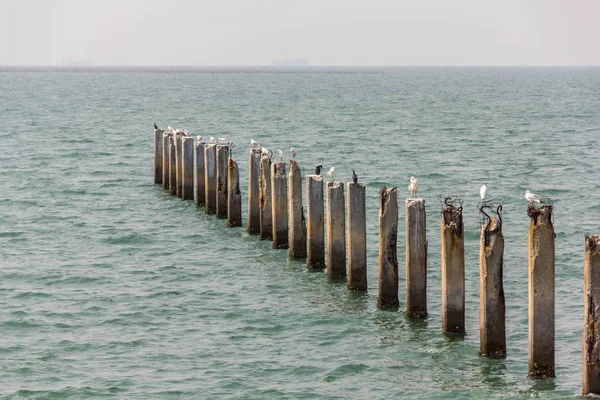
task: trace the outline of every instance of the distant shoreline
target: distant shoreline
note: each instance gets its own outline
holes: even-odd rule
[[[120,72],[159,73],[328,73],[384,73],[388,71],[407,69],[591,69],[600,68],[600,66],[267,66],[149,66],[4,66],[0,66],[0,72],[90,72],[94,73],[103,72],[109,73]]]

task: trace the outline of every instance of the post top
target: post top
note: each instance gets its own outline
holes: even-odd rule
[[[600,235],[592,235],[590,236],[586,235],[585,238],[585,248],[590,250],[593,251],[600,250]]]
[[[406,204],[408,205],[412,203],[425,203],[425,200],[422,198],[407,198],[406,200]]]
[[[553,207],[550,205],[543,205],[542,207],[538,207],[530,203],[527,208],[527,215],[537,224],[538,217],[542,216],[546,219],[550,220],[551,219]]]
[[[333,188],[331,189],[342,188],[343,190],[344,183],[340,181],[328,181],[327,184],[327,188]]]
[[[359,182],[355,183],[353,182],[348,182],[347,184],[350,188],[350,186],[363,187],[363,188],[367,185],[363,182]]]
[[[306,175],[307,182],[308,181],[312,180],[315,181],[321,181],[323,180],[323,176],[321,175]]]

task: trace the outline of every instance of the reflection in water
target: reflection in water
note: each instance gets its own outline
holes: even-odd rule
[[[505,363],[505,360],[501,359],[481,358],[480,367],[481,376],[484,383],[494,386],[504,386],[507,384],[505,378],[507,370]]]

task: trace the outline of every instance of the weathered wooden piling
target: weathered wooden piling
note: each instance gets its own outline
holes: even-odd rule
[[[260,209],[259,180],[261,156],[261,149],[253,148],[249,150],[249,172],[248,205],[248,233],[255,234],[260,232]]]
[[[357,183],[349,182],[348,187],[347,224],[348,226],[348,246],[347,250],[348,258],[348,290],[367,291],[367,265],[366,242],[366,224],[365,187],[364,183]]]
[[[456,207],[447,205],[443,207],[441,223],[441,253],[442,309],[442,329],[444,333],[460,334],[465,333],[465,273],[464,250],[464,233],[462,207]]]
[[[204,206],[205,202],[205,173],[204,150],[205,144],[202,142],[195,142],[194,147],[194,197],[196,206]]]
[[[229,145],[217,145],[216,149],[217,181],[217,190],[216,213],[217,218],[227,218],[228,214],[228,204],[227,200],[228,192],[227,184],[228,174]]]
[[[290,257],[295,258],[307,258],[306,226],[303,206],[302,203],[302,175],[300,167],[295,160],[290,160],[289,185],[289,196],[288,200],[289,206],[289,227]]]
[[[164,189],[169,189],[169,165],[170,143],[170,135],[167,133],[163,133],[162,140],[163,141],[162,148],[162,183]]]
[[[540,208],[533,205],[528,205],[528,213],[530,217],[529,240],[529,364],[529,378],[543,378],[555,376],[555,255],[554,232],[552,220],[552,206],[546,205]]]
[[[271,159],[267,156],[262,156],[260,161],[259,176],[259,223],[260,221],[259,236],[260,240],[273,240],[272,207],[271,194]]]
[[[204,157],[205,161],[205,214],[214,214],[216,211],[217,189],[217,176],[216,153],[216,144],[207,144],[205,147],[205,153]]]
[[[176,179],[176,164],[177,166],[176,157],[176,144],[175,140],[176,140],[174,135],[169,137],[169,191],[171,195],[176,195],[176,186],[177,188]]]
[[[380,193],[379,228],[379,245],[378,280],[378,305],[380,308],[395,309],[399,308],[398,291],[398,272],[397,249],[398,213],[397,192],[397,188],[390,188],[382,187]]]
[[[272,211],[273,237],[273,248],[286,249],[289,247],[288,236],[288,218],[287,195],[287,184],[286,165],[285,161],[271,163],[271,189]]]
[[[164,130],[158,129],[154,129],[154,184],[162,184],[163,180],[162,168],[163,162],[163,136]]]
[[[183,156],[182,152],[183,146],[183,136],[180,134],[174,134],[175,142],[175,147],[176,169],[176,196],[181,197],[182,190],[183,172]]]
[[[327,182],[326,201],[327,206],[326,219],[327,241],[327,274],[330,278],[346,276],[346,252],[345,229],[345,207],[344,186],[342,182]]]
[[[584,284],[584,321],[583,344],[583,395],[593,394],[600,395],[600,295],[600,235],[586,236],[585,241]]]
[[[407,296],[406,303],[406,312],[409,317],[418,318],[425,318],[427,315],[427,299],[426,295],[427,279],[427,253],[426,222],[425,201],[419,198],[406,200],[406,292]]]
[[[480,249],[480,356],[485,357],[506,358],[505,299],[503,287],[503,265],[504,243],[501,220],[496,217],[492,217],[481,227]]]
[[[311,269],[321,269],[325,268],[324,221],[323,181],[322,176],[318,175],[306,175],[307,205],[307,267]]]
[[[228,175],[227,180],[228,193],[227,200],[228,205],[227,208],[227,215],[228,221],[227,223],[229,227],[238,227],[242,226],[242,201],[239,182],[239,170],[237,162],[233,158],[229,158],[227,171]]]
[[[181,196],[183,200],[192,200],[194,197],[194,139],[188,135],[182,138],[182,189]]]

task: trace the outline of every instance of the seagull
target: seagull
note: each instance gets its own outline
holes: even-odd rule
[[[484,202],[485,202],[487,190],[487,186],[484,184],[483,184],[480,189],[480,197],[483,203]]]
[[[263,156],[268,156],[269,154],[269,150],[265,147],[263,146],[261,150],[262,157]]]
[[[196,137],[197,141],[201,141],[202,140],[202,136],[198,136]]]
[[[295,160],[296,156],[296,152],[294,148],[292,146],[291,151],[292,155],[292,159]]]
[[[352,172],[353,170],[352,175],[353,183],[356,184],[357,184],[358,180],[358,178],[353,168]]]
[[[218,141],[212,136],[210,136],[209,139],[210,143],[215,143]]]
[[[524,195],[525,199],[529,201],[530,204],[536,203],[538,204],[543,202],[543,197],[540,195],[532,193],[528,190],[526,190]]]
[[[284,153],[281,149],[277,149],[278,153],[280,157],[280,161],[283,161],[284,157]]]
[[[410,183],[408,187],[409,192],[411,193],[413,198],[416,197],[418,190],[418,183],[417,179],[412,176],[410,178]]]
[[[173,128],[173,127],[169,125],[167,129],[173,133],[175,133],[175,128]]]
[[[335,167],[331,167],[328,173],[327,172],[327,176],[329,176],[330,177],[332,182],[333,182],[335,173]]]
[[[316,165],[315,171],[315,175],[320,175],[321,173],[322,165],[318,165],[317,167]]]
[[[258,148],[263,146],[258,142],[253,139],[251,139],[250,142],[253,148]]]
[[[189,131],[187,129],[183,129],[183,133],[186,137],[187,136],[189,135]]]
[[[217,139],[218,141],[223,143],[224,144],[228,144],[228,140],[227,142],[226,138],[222,137]]]
[[[154,121],[154,129],[158,130],[159,129],[156,123]]]

